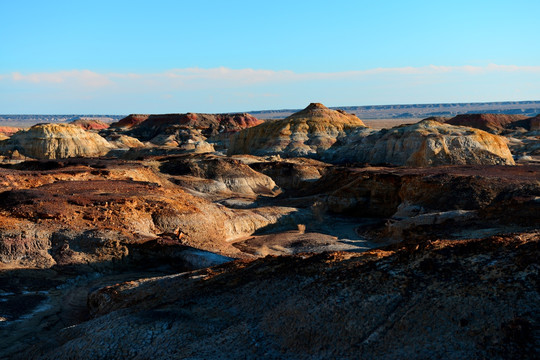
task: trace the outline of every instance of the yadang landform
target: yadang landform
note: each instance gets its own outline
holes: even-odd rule
[[[135,114],[124,116],[51,117],[31,124],[28,116],[1,116],[0,126],[0,359],[239,359],[536,359],[540,357],[539,267],[540,212],[540,102],[434,105],[363,108],[365,118],[358,108],[331,109],[314,102],[302,110],[223,114]]]

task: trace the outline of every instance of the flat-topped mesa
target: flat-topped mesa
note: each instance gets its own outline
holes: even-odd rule
[[[38,124],[25,131],[19,131],[8,139],[0,143],[0,153],[8,155],[15,151],[27,157],[38,159],[55,159],[75,157],[88,157],[105,155],[113,146],[107,142],[104,138],[97,134],[86,131],[77,126],[68,124]]]
[[[312,103],[303,110],[293,114],[285,119],[266,122],[260,125],[238,132],[232,139],[227,154],[243,154],[264,155],[277,154],[287,157],[295,157],[299,156],[310,157],[318,157],[338,141],[347,137],[349,133],[356,129],[367,127],[357,116],[341,111],[332,110],[319,103]]]

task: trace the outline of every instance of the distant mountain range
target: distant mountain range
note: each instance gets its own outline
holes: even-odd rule
[[[117,121],[125,117],[125,115],[86,115],[74,114],[68,115],[34,114],[30,115],[24,114],[11,114],[7,115],[0,115],[0,125],[9,126],[28,126],[39,123],[61,123],[70,122],[81,119],[94,119],[109,123]]]
[[[452,117],[459,114],[474,113],[488,113],[517,114],[529,116],[534,116],[540,113],[540,101],[521,101],[517,102],[499,102],[477,103],[456,103],[434,104],[385,105],[331,107],[331,109],[340,110],[355,114],[362,119],[389,119],[412,118],[424,118],[432,116],[443,116]],[[250,114],[261,119],[276,119],[286,117],[301,109],[286,109],[282,110],[250,111]]]
[[[486,113],[517,114],[529,116],[540,114],[540,101],[509,101],[507,102],[465,103],[425,104],[353,106],[333,107],[331,109],[339,109],[356,115],[362,119],[391,119],[424,118],[432,116],[441,116],[452,117],[459,114],[476,113]],[[127,115],[87,115],[73,114],[71,115],[0,115],[0,125],[9,126],[29,126],[38,123],[70,122],[79,119],[97,119],[108,123],[117,121]],[[249,111],[249,113],[260,119],[275,119],[284,118],[302,109],[283,109],[277,110]]]

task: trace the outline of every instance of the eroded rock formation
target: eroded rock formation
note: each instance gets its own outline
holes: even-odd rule
[[[0,143],[0,152],[5,154],[10,152],[17,151],[24,156],[37,159],[57,159],[75,157],[88,157],[105,155],[112,147],[104,138],[97,134],[86,131],[77,126],[66,124],[38,124],[25,131],[21,131],[11,136],[11,138]]]
[[[386,129],[377,132],[362,130],[358,130],[347,139],[344,145],[336,146],[335,150],[327,152],[326,158],[333,162],[353,162],[376,164],[388,164],[402,166],[427,166],[473,164],[500,164],[513,165],[514,161],[511,153],[504,138],[477,129],[448,125],[431,120],[424,120],[416,124]]]
[[[46,341],[36,343],[18,356],[32,357],[38,353],[42,359],[65,359],[67,354],[81,354],[91,358],[122,357],[163,359],[178,358],[220,358],[225,354],[232,358],[300,359],[347,358],[365,357],[383,359],[416,358],[475,359],[482,358],[503,359],[534,359],[537,353],[538,304],[540,300],[537,283],[538,275],[539,233],[530,233],[459,242],[439,240],[416,246],[401,246],[370,251],[363,254],[331,253],[293,257],[268,257],[254,261],[238,261],[213,268],[180,275],[134,281],[107,287],[91,294],[88,300],[95,319],[62,330]]]
[[[353,129],[365,127],[364,123],[354,115],[341,111],[331,110],[319,103],[312,103],[307,108],[284,119],[271,121],[242,131],[233,136],[227,154],[279,155],[286,157],[319,157],[327,150],[338,141],[346,137]]]

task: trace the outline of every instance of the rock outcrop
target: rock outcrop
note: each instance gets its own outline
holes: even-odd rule
[[[226,190],[242,194],[253,195],[274,195],[278,188],[275,183],[271,178],[256,171],[239,161],[231,158],[205,154],[207,155],[181,156],[168,157],[161,160],[160,171],[173,176],[172,181],[178,184],[192,189],[202,193],[213,193]]]
[[[86,131],[77,126],[66,124],[38,124],[25,131],[21,131],[11,136],[11,138],[0,143],[0,152],[5,154],[17,151],[24,156],[37,159],[57,159],[75,157],[88,157],[105,155],[112,147],[104,138],[97,134]]]
[[[285,157],[319,157],[333,145],[348,135],[352,130],[365,127],[364,123],[354,115],[338,110],[331,110],[319,103],[312,103],[305,109],[282,120],[269,121],[257,126],[242,131],[232,136],[228,154],[279,155]]]
[[[13,165],[13,169],[0,169],[0,267],[48,267],[55,265],[111,263],[131,256],[127,250],[130,246],[158,238],[164,234],[172,234],[178,244],[229,256],[243,256],[241,252],[231,244],[232,240],[250,235],[258,229],[284,221],[294,222],[295,208],[279,206],[248,209],[231,209],[194,195],[168,181],[165,177],[148,166],[112,160],[75,159],[59,161],[35,161]],[[236,190],[270,192],[275,185],[270,178],[255,172],[244,164],[244,170],[252,173],[252,179],[221,179]],[[229,165],[229,170],[217,167],[209,160],[198,165],[192,164],[194,171],[204,171],[207,176],[242,170],[234,169],[235,162]],[[172,170],[176,169],[172,161],[166,164]]]
[[[540,166],[534,165],[518,166],[462,166],[423,168],[330,168],[318,182],[304,184],[304,189],[290,193],[293,199],[287,199],[288,204],[299,206],[298,199],[312,199],[301,206],[316,205],[319,211],[340,214],[362,218],[378,219],[384,231],[375,236],[392,238],[399,241],[406,239],[422,238],[429,234],[433,236],[466,237],[477,229],[493,229],[509,226],[533,226],[540,221],[540,185],[538,181],[540,174]]]
[[[375,164],[386,164],[417,167],[448,165],[481,164],[487,165],[492,164],[514,165],[514,161],[506,141],[503,137],[491,134],[474,128],[449,125],[430,120],[424,120],[413,125],[403,126],[377,132],[360,129],[350,136],[344,145],[335,146],[335,151],[329,151],[326,157],[327,161],[342,163],[351,162]]]
[[[66,359],[78,354],[77,358],[150,358],[154,359],[187,358],[231,358],[304,359],[350,358],[383,359],[536,359],[538,354],[539,301],[538,279],[539,233],[530,233],[464,241],[435,240],[414,246],[404,245],[369,251],[363,254],[337,253],[291,257],[268,257],[253,261],[237,261],[216,267],[178,275],[127,282],[103,288],[90,295],[89,302],[94,318],[84,323],[65,328],[19,353],[19,358]]]

